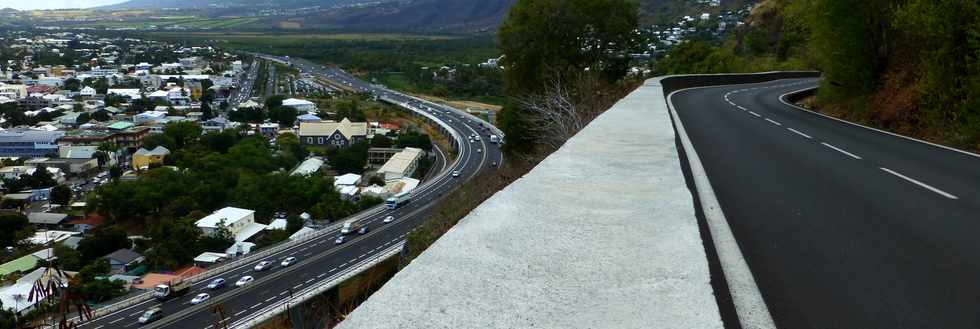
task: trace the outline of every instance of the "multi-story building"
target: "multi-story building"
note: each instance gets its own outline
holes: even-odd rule
[[[49,155],[56,155],[58,152],[58,139],[64,136],[65,131],[48,131],[26,130],[9,130],[0,132],[0,156],[7,157],[43,157]]]

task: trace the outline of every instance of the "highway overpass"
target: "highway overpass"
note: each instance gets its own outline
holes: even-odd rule
[[[440,172],[413,191],[411,202],[397,209],[387,209],[382,205],[353,216],[359,223],[372,229],[368,234],[349,236],[346,242],[336,246],[334,240],[339,234],[339,225],[322,229],[298,240],[259,251],[191,278],[195,282],[190,293],[182,297],[162,302],[151,299],[148,292],[96,310],[96,318],[79,326],[88,329],[130,328],[140,326],[137,320],[144,311],[157,306],[163,310],[163,318],[141,327],[148,328],[208,328],[220,318],[211,309],[219,303],[224,308],[226,323],[230,328],[249,328],[337,285],[347,279],[400,252],[407,234],[423,222],[434,204],[442,198],[450,197],[455,188],[470,181],[480,170],[494,170],[493,163],[501,163],[502,157],[498,144],[490,143],[488,135],[500,132],[477,118],[456,109],[427,102],[360,81],[337,69],[320,67],[297,58],[291,62],[303,71],[343,83],[362,92],[369,92],[426,120],[443,131],[455,149],[455,160],[435,169]],[[209,291],[206,286],[213,278],[224,278],[228,283],[226,288]],[[210,301],[192,306],[189,301],[199,292],[211,293]],[[253,270],[256,263],[264,260],[273,261],[273,269],[259,272]],[[283,268],[277,265],[281,260],[290,256],[299,258],[296,264]],[[235,287],[235,281],[244,276],[253,276],[255,281],[245,286]],[[479,141],[469,142],[468,137],[473,134],[484,136]],[[390,223],[383,222],[389,215],[396,219]],[[458,170],[459,178],[450,174]]]

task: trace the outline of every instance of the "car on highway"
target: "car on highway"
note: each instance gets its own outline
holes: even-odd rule
[[[202,303],[206,301],[211,297],[208,293],[200,293],[193,298],[190,303],[193,305],[196,305]]]
[[[153,308],[144,312],[138,319],[138,323],[142,324],[146,324],[152,322],[161,318],[163,313],[160,308]]]
[[[370,231],[369,227],[366,226],[359,228],[358,233],[359,235],[363,235],[369,232]]]
[[[482,149],[481,148],[477,148],[476,151],[478,153],[482,153]]]
[[[392,216],[387,216],[383,221],[383,223],[388,223],[393,222],[395,218]]]
[[[254,270],[257,272],[263,271],[268,269],[271,268],[271,262],[269,261],[260,261],[254,268]]]
[[[238,287],[244,286],[252,282],[255,279],[251,276],[243,276],[236,282],[236,286],[240,286]]]
[[[345,242],[345,238],[342,234],[341,236],[338,236],[334,241],[335,245],[339,245]]]
[[[213,280],[207,285],[207,288],[213,290],[218,289],[224,287],[226,282],[223,278],[217,278]]]
[[[458,171],[453,171],[452,173],[452,177],[458,177],[460,176],[460,172],[457,170]]]
[[[291,265],[296,262],[296,257],[293,257],[291,256],[286,258],[281,262],[281,266],[283,267],[287,267]]]

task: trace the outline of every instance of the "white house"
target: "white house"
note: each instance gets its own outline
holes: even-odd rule
[[[86,86],[80,90],[80,95],[83,97],[94,97],[97,93],[96,89],[92,88],[93,87]]]
[[[166,117],[167,112],[163,111],[148,111],[134,115],[133,120],[134,124],[140,124],[146,122],[150,122],[160,120]]]
[[[299,112],[313,113],[317,113],[317,107],[315,103],[305,100],[293,98],[283,100],[282,106],[284,106],[293,108]]]
[[[253,210],[231,207],[225,207],[197,221],[196,224],[202,231],[206,235],[214,235],[220,226],[226,227],[233,236],[236,242],[241,242],[247,240],[265,229],[265,225],[261,224],[255,222],[255,213]]]
[[[406,148],[391,157],[377,172],[377,173],[385,175],[385,180],[391,180],[406,177],[413,175],[418,166],[419,161],[424,154],[423,150],[416,148]]]

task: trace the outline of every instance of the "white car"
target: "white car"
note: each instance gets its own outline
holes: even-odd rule
[[[254,268],[254,269],[256,272],[263,271],[271,267],[270,264],[272,263],[268,261],[260,261]]]
[[[476,149],[477,154],[478,153],[482,153],[482,149],[478,149],[480,148]]]
[[[295,263],[296,259],[295,257],[287,257],[281,262],[281,266],[283,267],[287,267]]]
[[[236,282],[236,286],[243,286],[248,284],[252,282],[255,279],[251,276],[243,276]]]
[[[335,245],[339,245],[343,243],[344,243],[345,239],[343,235],[336,237],[335,241]]]
[[[458,177],[460,176],[460,172],[458,171],[453,171],[452,173],[452,177]]]
[[[213,280],[207,285],[207,288],[212,290],[217,289],[224,287],[226,281],[222,278],[217,278]]]
[[[392,216],[387,216],[383,221],[383,223],[388,223],[393,222],[395,218]]]
[[[210,297],[210,295],[206,293],[200,293],[193,298],[190,303],[193,305],[196,305],[208,300]]]

